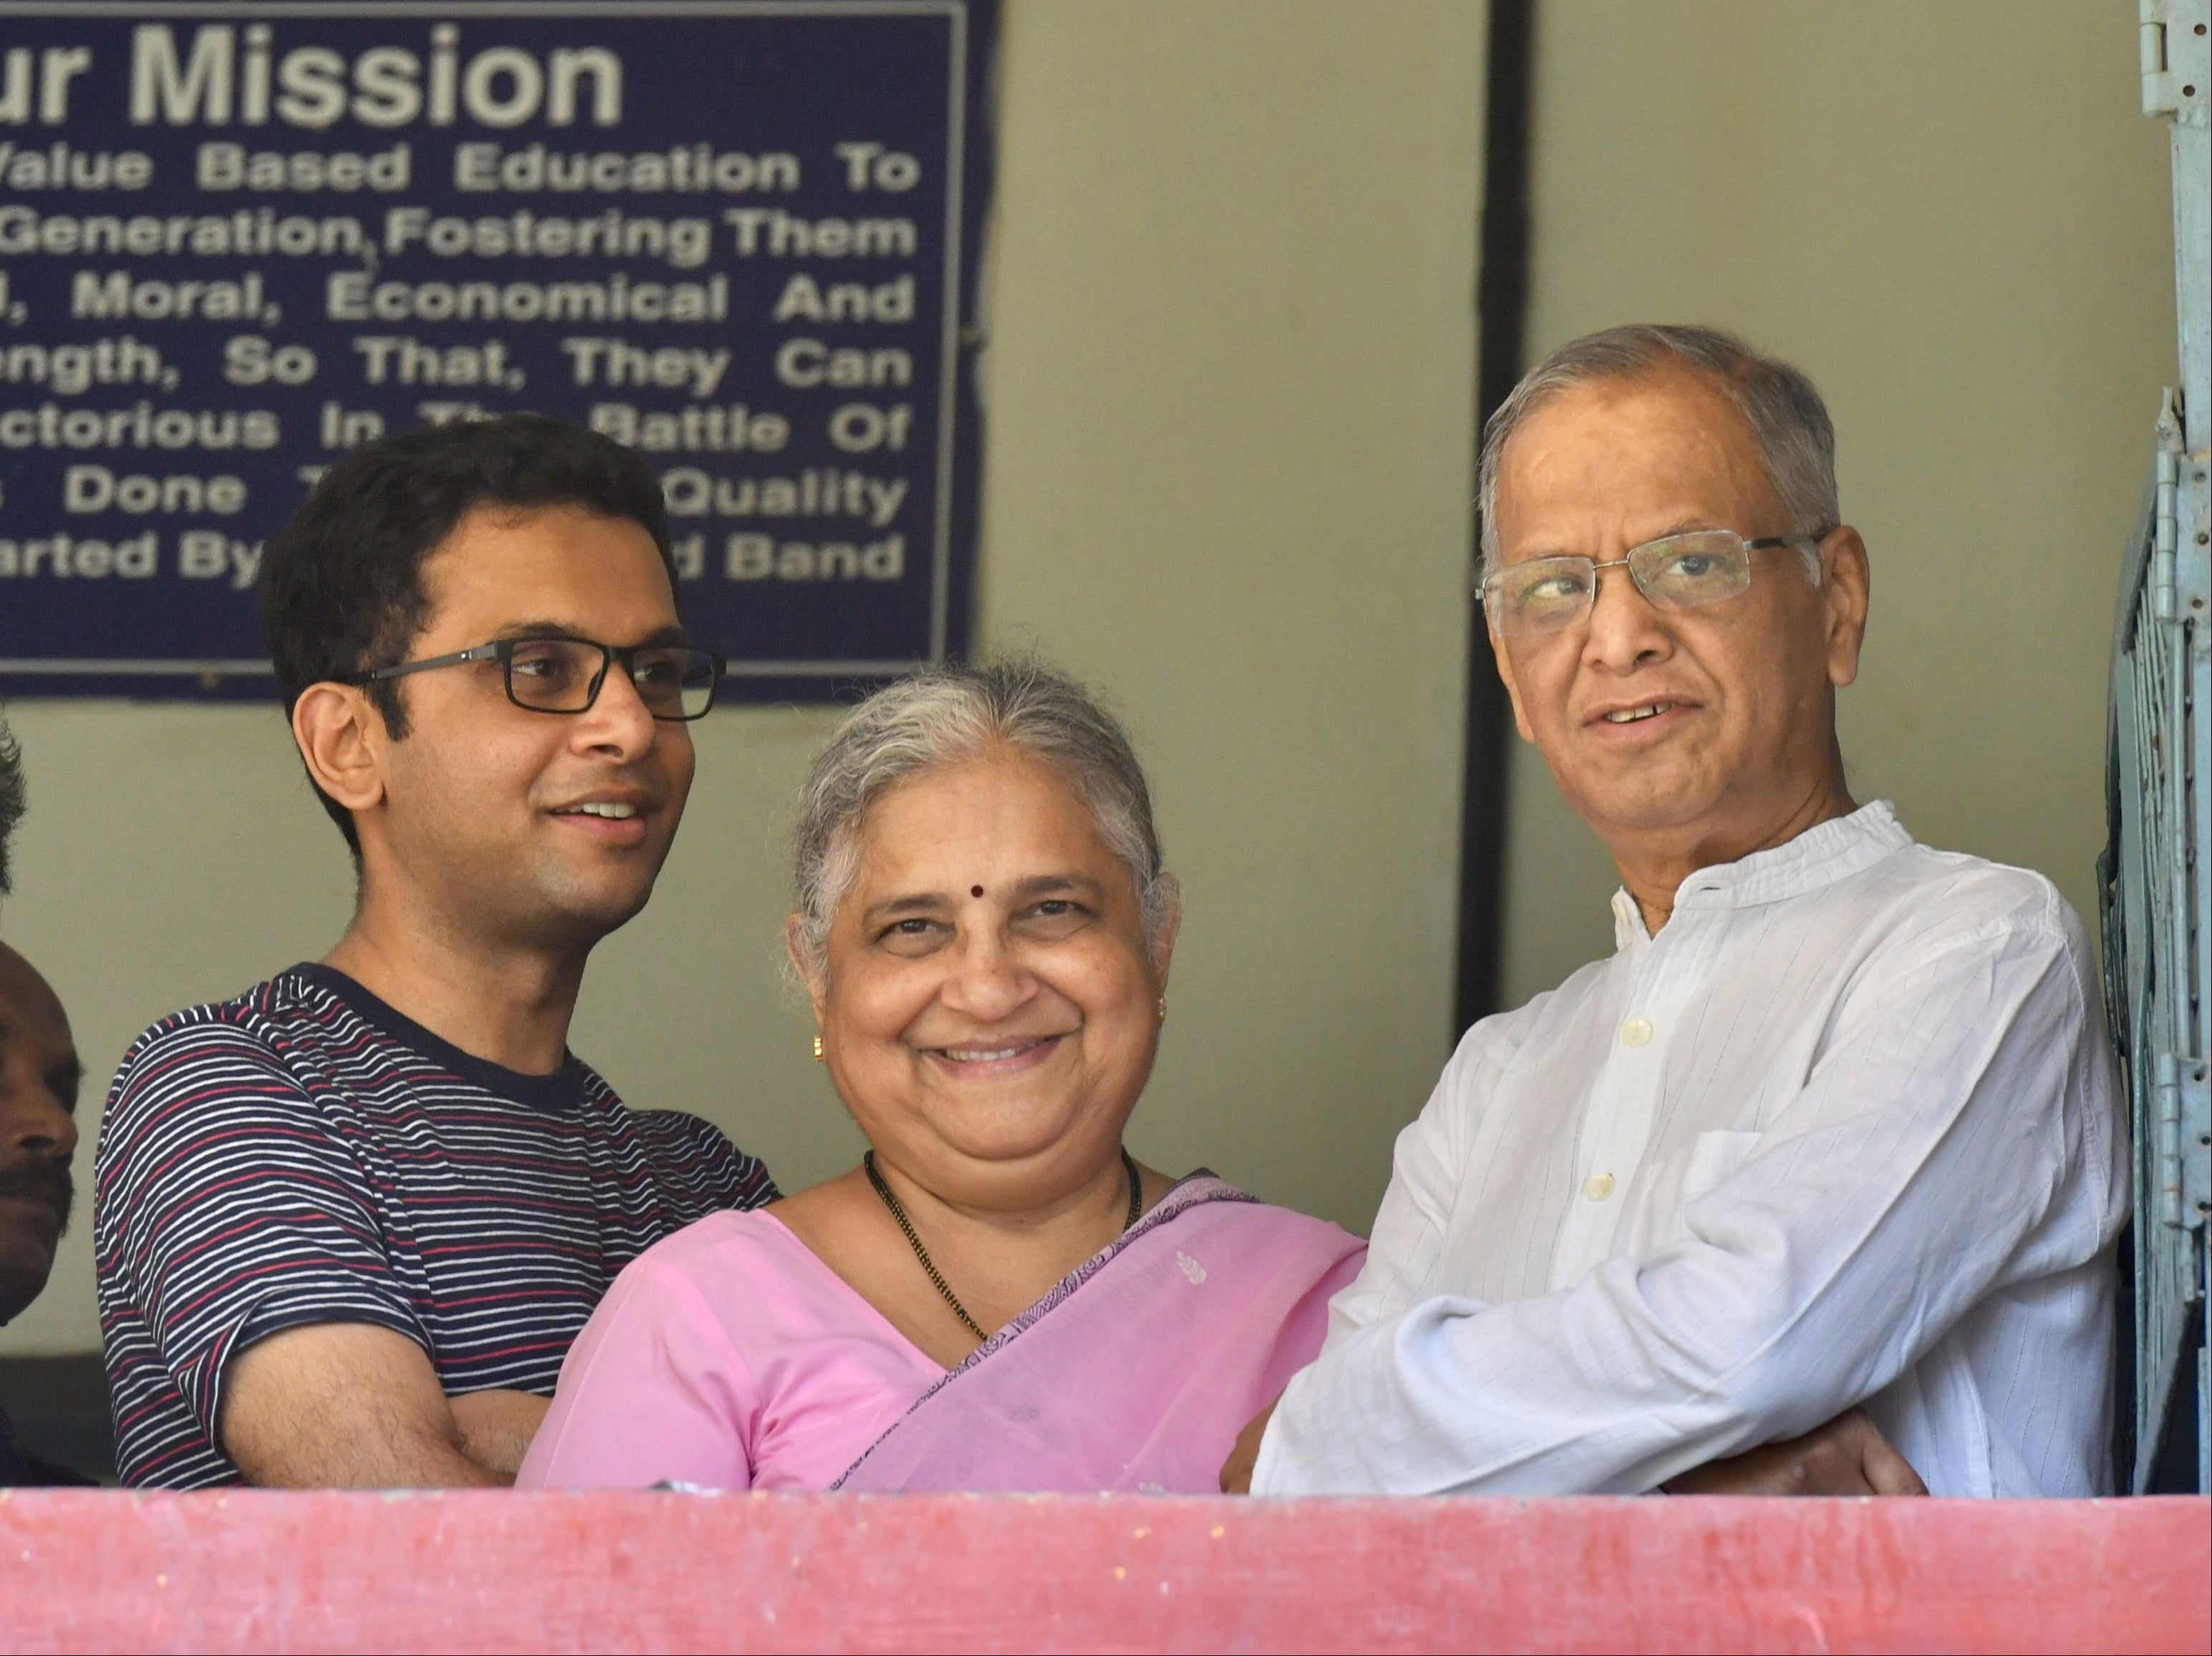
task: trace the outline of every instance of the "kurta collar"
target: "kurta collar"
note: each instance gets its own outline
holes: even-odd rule
[[[1913,843],[1889,801],[1877,800],[1844,817],[1819,824],[1782,845],[1693,872],[1678,888],[1674,911],[1717,910],[1778,902],[1812,893],[1852,876]],[[1612,898],[1618,949],[1650,941],[1637,903],[1624,887]]]

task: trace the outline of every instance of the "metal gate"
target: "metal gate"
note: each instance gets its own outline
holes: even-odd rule
[[[2170,125],[2174,203],[2179,387],[2167,390],[2157,420],[2151,486],[2124,563],[2114,642],[2107,775],[2112,839],[2100,863],[2107,1002],[2131,1102],[2135,1143],[2132,1431],[2123,1429],[2118,1446],[2125,1488],[2212,1490],[2212,1352],[2208,1352],[2206,1218],[2212,1206],[2212,517],[2207,477],[2212,471],[2212,44],[2209,0],[2141,0],[2143,113]]]

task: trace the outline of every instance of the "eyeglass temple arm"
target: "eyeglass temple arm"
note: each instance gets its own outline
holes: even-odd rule
[[[432,658],[381,667],[348,676],[335,682],[356,685],[392,679],[435,668],[477,661],[498,659],[501,644],[492,643]]]
[[[1842,526],[1836,524],[1806,533],[1785,537],[1767,537],[1744,542],[1747,550],[1765,550],[1805,544],[1817,545]]]

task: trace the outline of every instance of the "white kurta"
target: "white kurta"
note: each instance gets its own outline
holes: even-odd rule
[[[2088,949],[2075,915],[2040,875],[1918,846],[1880,802],[1772,849],[1692,875],[1656,940],[1626,892],[1614,898],[1619,953],[1466,1035],[1421,1116],[1402,1133],[1364,1274],[1336,1299],[1322,1356],[1291,1381],[1264,1437],[1255,1493],[1640,1493],[1711,1458],[1806,1431],[1861,1401],[1937,1495],[2094,1495],[2108,1487],[2115,1240],[2129,1202],[2125,1125]]]

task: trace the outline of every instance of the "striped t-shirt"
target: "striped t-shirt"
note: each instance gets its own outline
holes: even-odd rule
[[[764,1168],[702,1120],[672,1111],[634,1111],[574,1056],[554,1075],[527,1076],[465,1054],[326,966],[303,964],[233,1000],[176,1014],[143,1035],[125,1056],[107,1102],[95,1164],[95,1233],[100,1309],[124,1483],[191,1489],[242,1481],[215,1434],[225,1362],[255,1340],[294,1325],[362,1322],[393,1329],[423,1347],[449,1396],[499,1387],[550,1395],[565,1353],[621,1267],[655,1242],[714,1210],[757,1207],[776,1195]]]

